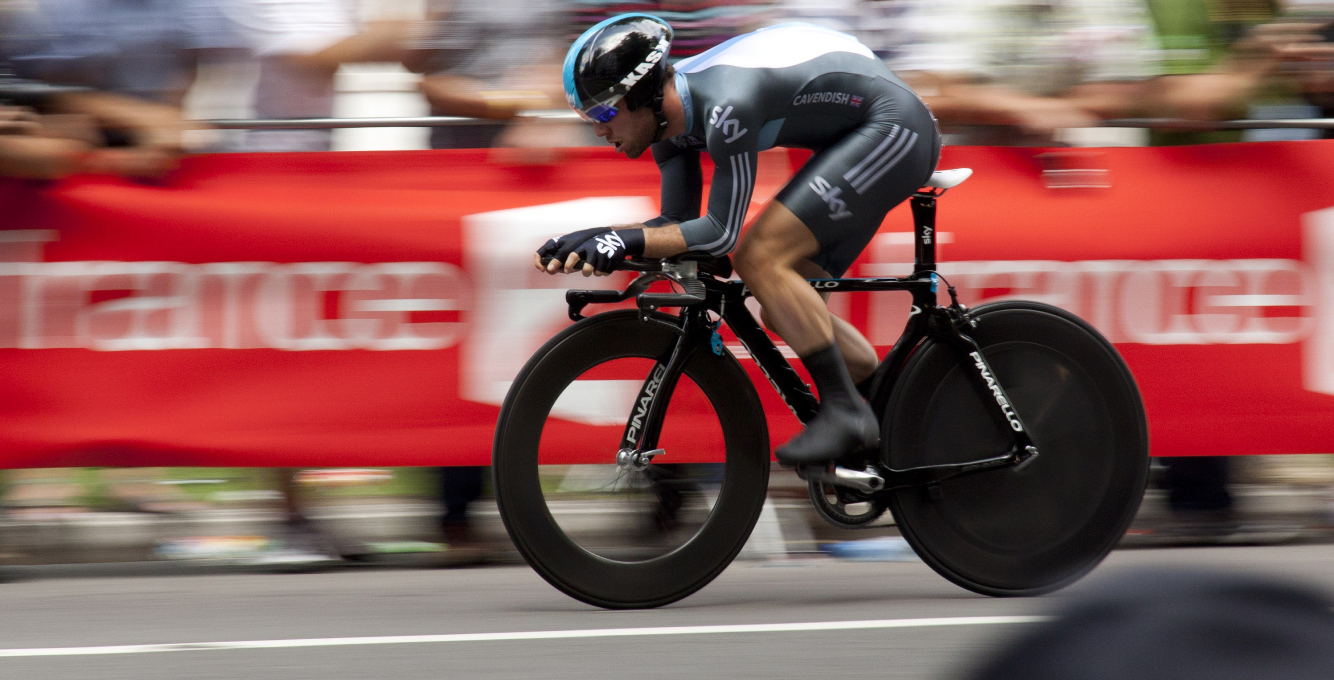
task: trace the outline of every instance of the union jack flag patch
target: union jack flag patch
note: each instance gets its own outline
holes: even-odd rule
[[[860,96],[855,96],[855,95],[851,97],[850,105],[853,107],[858,107],[862,104],[863,98]]]

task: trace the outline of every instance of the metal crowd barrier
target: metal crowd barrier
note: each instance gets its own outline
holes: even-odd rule
[[[225,119],[200,121],[216,129],[235,130],[438,127],[497,122],[493,119],[447,116],[424,116],[399,118],[318,118],[296,119]],[[1334,130],[1334,118],[1229,120],[1225,121],[1198,121],[1162,118],[1128,118],[1103,121],[1100,126],[1106,127],[1190,130],[1305,129]],[[56,94],[85,90],[79,87],[55,86],[40,82],[14,78],[0,70],[0,103],[28,104]],[[538,110],[518,113],[519,118],[549,120],[580,120],[576,114],[567,110]]]
[[[491,123],[500,122],[494,119],[446,116],[423,116],[399,118],[320,118],[298,119],[225,119],[201,121],[215,129],[234,130],[368,128],[436,127]],[[1309,129],[1334,130],[1334,118],[1284,119],[1257,119],[1214,121],[1202,121],[1162,118],[1128,118],[1107,120],[1101,123],[1102,127],[1169,129],[1176,130]],[[577,114],[567,110],[521,111],[518,118],[559,121],[579,121]]]
[[[447,116],[423,116],[398,118],[320,118],[298,119],[225,119],[201,121],[215,129],[230,130],[275,130],[300,129],[369,128],[438,127],[504,122],[500,119],[493,119]],[[517,118],[561,121],[579,121],[578,115],[568,110],[521,111]]]

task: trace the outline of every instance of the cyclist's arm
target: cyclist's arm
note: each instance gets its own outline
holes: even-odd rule
[[[716,256],[726,255],[735,247],[745,218],[754,184],[754,170],[757,153],[753,150],[746,150],[727,157],[716,165],[710,192],[709,211],[701,217],[663,224],[665,215],[645,223],[645,257],[654,258],[669,257],[687,252],[701,252]],[[695,203],[697,212],[699,199],[697,194]],[[664,194],[668,191],[664,183]]]
[[[710,151],[716,165],[711,185],[707,211],[703,216],[681,222],[678,228],[689,251],[721,256],[730,253],[735,247],[745,219],[754,185],[754,172],[758,153],[752,142],[759,125],[752,125],[747,139],[743,140],[734,138],[735,144],[728,145],[719,134],[710,143]]]
[[[664,258],[687,252],[688,248],[679,226],[681,222],[697,218],[700,214],[703,182],[699,150],[677,148],[669,142],[661,142],[651,148],[661,174],[661,215],[644,222],[645,247],[644,256],[651,258]]]
[[[695,149],[680,149],[667,142],[661,142],[650,147],[661,174],[661,215],[643,223],[648,227],[660,227],[700,217],[702,187],[702,174],[699,151]]]
[[[645,239],[645,247],[644,256],[648,258],[662,258],[674,256],[687,252],[688,248],[679,224],[671,224],[656,226],[646,224],[644,229]]]

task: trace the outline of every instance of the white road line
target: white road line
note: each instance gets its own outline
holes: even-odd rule
[[[1049,617],[1035,616],[991,616],[987,617],[966,617],[757,624],[537,631],[458,634],[329,638],[236,641],[78,647],[0,649],[0,657],[41,657],[107,655],[230,650],[436,643],[572,639],[649,636],[733,634],[855,630],[1033,623],[1046,621]]]

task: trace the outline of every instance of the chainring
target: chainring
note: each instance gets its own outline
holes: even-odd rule
[[[831,484],[822,480],[810,479],[808,483],[809,496],[818,514],[831,525],[846,529],[856,529],[865,528],[881,516],[888,507],[884,501],[849,488]],[[867,508],[863,512],[852,513],[846,508],[850,505],[863,505]]]

